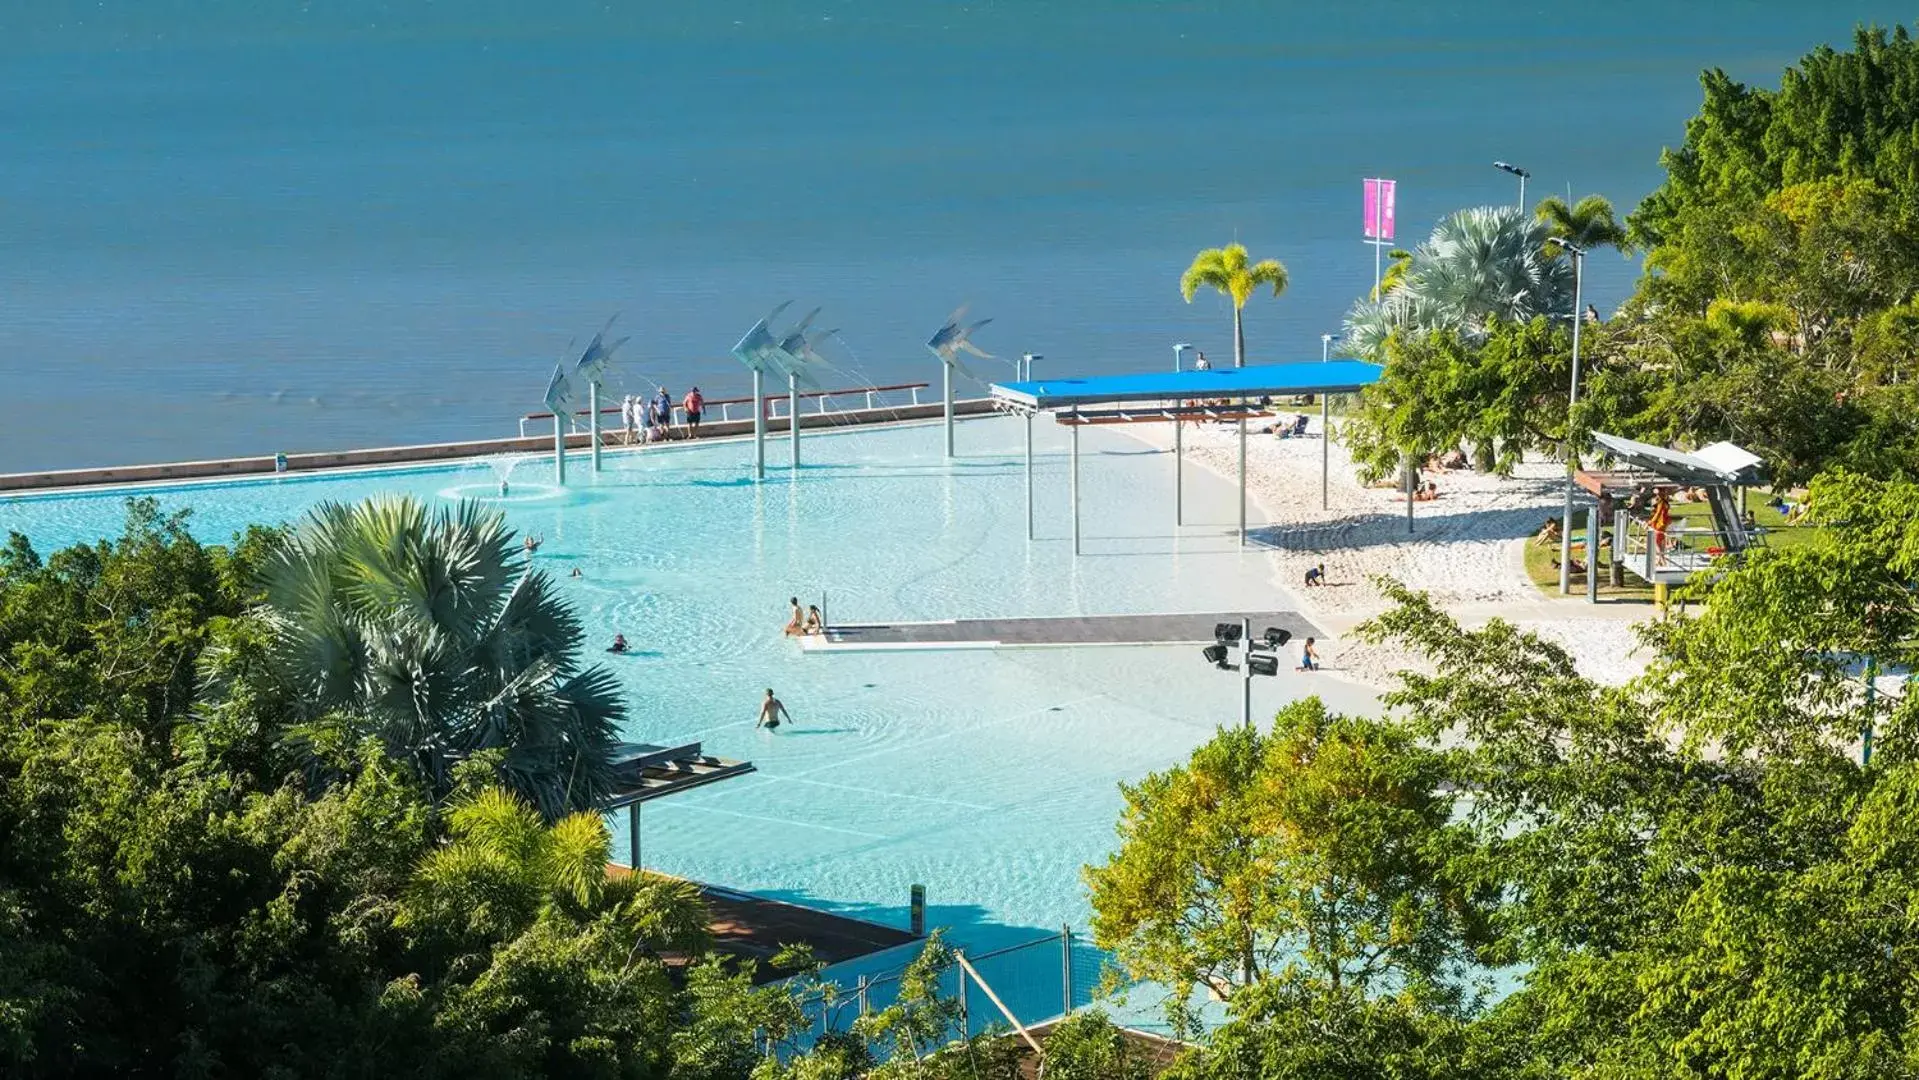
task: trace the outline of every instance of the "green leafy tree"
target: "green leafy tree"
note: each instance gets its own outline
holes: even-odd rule
[[[1126,1034],[1105,1012],[1095,1009],[1075,1014],[1063,1020],[1048,1033],[1044,1043],[1045,1072],[1049,1080],[1148,1080],[1154,1073],[1151,1060],[1127,1038]]]
[[[433,512],[412,498],[386,496],[351,506],[324,504],[302,519],[262,569],[266,617],[274,631],[273,666],[292,699],[299,701],[312,741],[371,735],[440,791],[450,790],[453,765],[483,749],[502,749],[501,777],[549,819],[597,806],[611,788],[610,752],[625,710],[612,675],[602,667],[580,665],[581,625],[546,574],[529,568],[501,514],[472,503]]]
[[[1233,305],[1235,367],[1245,367],[1245,353],[1242,312],[1249,299],[1262,288],[1270,288],[1273,297],[1282,296],[1289,283],[1287,269],[1277,260],[1269,259],[1251,262],[1246,247],[1235,242],[1222,248],[1206,249],[1198,253],[1180,279],[1180,293],[1188,304],[1201,288],[1210,288],[1226,296]]]
[[[1660,624],[1650,640],[1660,658],[1646,678],[1622,688],[1600,688],[1576,674],[1563,650],[1500,623],[1467,632],[1416,595],[1388,586],[1403,603],[1364,631],[1425,653],[1433,675],[1408,673],[1387,701],[1394,712],[1461,741],[1465,816],[1488,853],[1481,866],[1502,884],[1498,951],[1525,963],[1520,986],[1465,1031],[1458,1067],[1514,1076],[1912,1076],[1905,987],[1913,974],[1900,926],[1910,880],[1884,840],[1912,823],[1910,738],[1896,735],[1870,771],[1859,768],[1841,738],[1866,716],[1863,693],[1826,693],[1833,666],[1825,649],[1856,636],[1836,627],[1822,643],[1769,637],[1798,617],[1818,617],[1800,586],[1756,563],[1727,577],[1744,580],[1735,594],[1714,593],[1705,618]],[[1752,678],[1763,688],[1725,703],[1706,698],[1716,666],[1725,666],[1726,686]],[[1837,599],[1823,614],[1857,629],[1873,604]],[[1848,506],[1896,535],[1895,519]],[[1871,492],[1903,503],[1911,493]]]
[[[1095,939],[1130,978],[1171,987],[1168,1005],[1177,1021],[1198,986],[1229,1003],[1252,987],[1275,979],[1329,994],[1366,996],[1386,987],[1446,1010],[1469,1009],[1473,990],[1464,968],[1484,925],[1483,896],[1459,885],[1456,866],[1472,856],[1464,834],[1452,828],[1445,755],[1425,748],[1399,726],[1327,713],[1315,698],[1281,711],[1270,735],[1245,728],[1224,729],[1182,766],[1121,787],[1127,804],[1119,825],[1120,847],[1104,864],[1087,868]]]
[[[1912,166],[1919,149],[1919,48],[1903,25],[1890,30],[1863,27],[1855,32],[1850,52],[1821,46],[1786,70],[1778,90],[1747,87],[1716,69],[1702,75],[1704,97],[1699,114],[1687,123],[1685,141],[1662,156],[1667,181],[1630,216],[1630,227],[1643,245],[1670,243],[1693,215],[1750,206],[1787,186],[1831,178],[1869,180],[1887,189],[1905,206],[1919,205],[1919,174]]]
[[[1453,331],[1395,334],[1387,343],[1383,377],[1360,396],[1360,408],[1342,433],[1361,472],[1371,480],[1390,475],[1408,459],[1416,462],[1463,445],[1471,447],[1479,467],[1508,472],[1530,452],[1558,447],[1567,430],[1570,347],[1567,329],[1542,318],[1523,324],[1490,324],[1485,339],[1475,346]]]

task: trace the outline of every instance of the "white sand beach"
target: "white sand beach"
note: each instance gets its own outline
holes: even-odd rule
[[[1583,597],[1551,598],[1527,579],[1522,547],[1547,519],[1559,515],[1563,497],[1560,465],[1530,460],[1508,478],[1464,470],[1427,474],[1438,485],[1439,499],[1415,503],[1413,530],[1408,533],[1404,493],[1361,485],[1350,458],[1335,436],[1330,449],[1326,507],[1321,504],[1321,454],[1325,448],[1317,410],[1310,410],[1307,436],[1283,439],[1249,431],[1247,442],[1248,497],[1259,510],[1254,516],[1277,524],[1257,529],[1255,540],[1268,546],[1277,582],[1299,600],[1302,611],[1337,639],[1324,651],[1330,673],[1378,687],[1391,685],[1393,672],[1415,665],[1409,656],[1356,641],[1351,628],[1388,606],[1369,580],[1383,574],[1428,592],[1439,605],[1472,627],[1497,616],[1567,647],[1583,673],[1602,682],[1622,683],[1643,670],[1644,658],[1636,655],[1635,624],[1654,616],[1650,605],[1621,603],[1586,604]],[[1183,433],[1188,467],[1204,467],[1232,481],[1238,468],[1236,431],[1226,424],[1188,425]],[[1136,424],[1125,429],[1152,446],[1170,448],[1174,438],[1171,424]],[[1324,564],[1327,586],[1304,587],[1305,572]]]

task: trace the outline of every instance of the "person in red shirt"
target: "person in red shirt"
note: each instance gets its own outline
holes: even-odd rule
[[[696,385],[685,396],[682,403],[686,414],[689,437],[698,437],[704,402],[703,396]]]

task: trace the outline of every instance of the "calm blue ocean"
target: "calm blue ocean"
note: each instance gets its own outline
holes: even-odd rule
[[[1516,197],[1495,157],[1528,166],[1535,194],[1601,192],[1627,210],[1658,182],[1660,148],[1679,141],[1705,66],[1773,84],[1782,67],[1820,42],[1844,42],[1855,23],[1910,14],[1881,0],[1620,1],[1597,7],[1502,0],[1310,2],[631,4],[228,0],[0,1],[0,471],[504,434],[537,400],[553,361],[615,311],[633,338],[617,378],[734,393],[744,384],[724,350],[775,302],[825,305],[844,382],[934,379],[920,342],[961,301],[995,320],[977,339],[995,353],[1043,352],[1044,370],[1121,370],[1169,363],[1175,340],[1230,356],[1229,311],[1213,298],[1182,304],[1175,279],[1194,249],[1238,239],[1291,268],[1291,291],[1249,307],[1248,347],[1255,362],[1318,358],[1319,337],[1372,282],[1372,254],[1359,240],[1359,179],[1379,173],[1399,179],[1401,239],[1417,241],[1443,212]],[[1625,295],[1635,267],[1609,255],[1591,262],[1591,291],[1603,309]]]

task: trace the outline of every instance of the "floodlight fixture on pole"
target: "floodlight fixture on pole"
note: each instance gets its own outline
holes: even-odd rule
[[[1502,161],[1494,161],[1494,167],[1517,177],[1519,181],[1519,201],[1518,206],[1522,215],[1526,212],[1525,201],[1525,190],[1526,182],[1532,175],[1529,171],[1518,166]]]
[[[1570,595],[1571,540],[1576,464],[1576,452],[1572,436],[1573,410],[1577,405],[1580,368],[1580,342],[1582,318],[1582,290],[1583,264],[1587,250],[1559,237],[1549,237],[1546,242],[1558,246],[1572,255],[1574,280],[1572,348],[1572,362],[1566,447],[1566,469],[1559,576],[1559,591],[1561,595]],[[1596,514],[1589,515],[1588,529],[1597,529]],[[1586,572],[1590,579],[1596,572],[1596,566],[1588,565]]]
[[[544,396],[544,400],[553,417],[555,442],[555,481],[558,486],[565,486],[566,415],[571,406],[571,390],[563,366],[556,364]]]
[[[977,376],[959,360],[958,354],[963,351],[982,359],[993,358],[971,342],[970,335],[993,320],[983,319],[969,324],[963,322],[968,307],[963,305],[949,316],[945,323],[926,343],[927,347],[942,363],[942,382],[945,456],[948,460],[955,456],[953,376],[956,369],[967,378],[978,380]]]
[[[1243,617],[1238,623],[1216,623],[1214,643],[1201,649],[1204,661],[1219,670],[1239,673],[1242,677],[1242,726],[1252,727],[1251,696],[1253,676],[1277,676],[1279,668],[1278,650],[1291,637],[1290,632],[1276,628],[1268,628],[1262,638],[1255,638],[1251,632],[1250,619]],[[1239,654],[1239,664],[1231,663],[1234,652]]]

